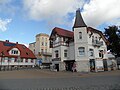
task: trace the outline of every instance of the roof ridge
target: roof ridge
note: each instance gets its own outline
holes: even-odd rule
[[[65,29],[57,27],[53,28],[55,29],[56,28],[60,29],[71,32],[73,33],[74,32],[66,29]]]

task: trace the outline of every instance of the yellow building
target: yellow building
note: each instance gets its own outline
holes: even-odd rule
[[[39,61],[40,60],[41,60],[43,65],[46,65],[47,63],[47,65],[51,63],[51,56],[52,58],[51,49],[49,47],[49,35],[42,33],[38,34],[36,36],[36,42],[32,43],[29,44],[29,47],[33,52]]]

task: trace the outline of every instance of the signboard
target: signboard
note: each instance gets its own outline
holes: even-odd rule
[[[99,71],[103,71],[104,69],[103,65],[103,61],[101,60],[96,60],[96,69]]]

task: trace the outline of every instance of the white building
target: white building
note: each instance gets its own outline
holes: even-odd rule
[[[52,49],[52,62],[56,69],[61,71],[63,70],[72,71],[74,68],[77,72],[81,72],[100,71],[104,71],[104,69],[103,60],[107,60],[108,59],[106,54],[107,50],[107,46],[108,42],[101,31],[98,30],[91,27],[89,27],[85,24],[81,15],[80,10],[77,10],[76,13],[76,17],[75,22],[73,27],[73,31],[66,30],[61,28],[55,27],[52,31],[50,38],[50,46]]]
[[[5,40],[7,41],[0,41],[0,70],[11,69],[13,69],[18,68],[16,69],[22,68],[26,68],[30,67],[29,68],[34,66],[35,64],[36,57],[34,55],[31,50],[26,47],[26,46],[22,44],[18,44],[18,42],[14,43],[8,41],[10,40]]]

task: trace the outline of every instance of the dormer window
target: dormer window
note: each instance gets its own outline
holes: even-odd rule
[[[79,39],[82,39],[82,32],[79,32]]]
[[[12,49],[11,54],[18,54],[18,51],[17,50],[13,50]]]
[[[10,55],[20,55],[20,50],[19,52],[18,48],[12,48],[9,52]]]

